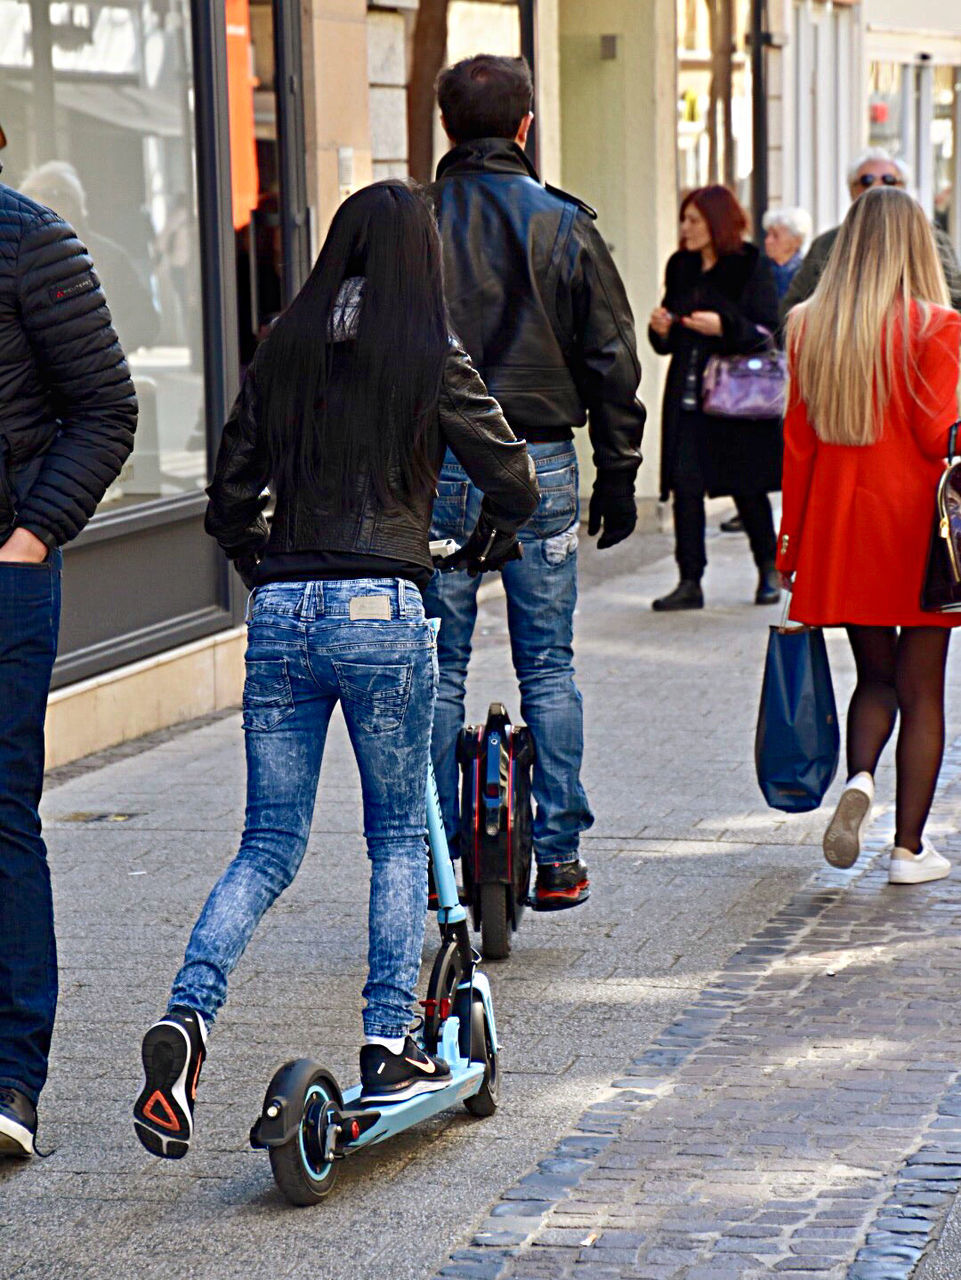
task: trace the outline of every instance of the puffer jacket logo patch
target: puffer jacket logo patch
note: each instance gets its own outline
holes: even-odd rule
[[[52,301],[57,302],[66,300],[97,287],[94,278],[89,274],[84,274],[68,284],[57,285],[49,289],[49,295]]]

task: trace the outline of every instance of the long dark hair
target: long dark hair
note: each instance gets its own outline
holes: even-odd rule
[[[279,492],[296,490],[322,496],[341,512],[363,503],[371,487],[382,506],[402,505],[429,490],[435,479],[429,451],[429,429],[436,413],[449,337],[443,290],[440,237],[430,208],[421,193],[400,180],[384,180],[357,191],[338,208],[320,254],[304,286],[275,325],[256,357],[260,421],[265,431],[274,482]],[[357,329],[349,344],[353,355],[343,377],[330,378],[336,356],[330,319],[341,283],[349,277],[364,277]]]

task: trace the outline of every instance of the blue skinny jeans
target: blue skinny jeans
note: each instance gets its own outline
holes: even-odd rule
[[[182,967],[173,984],[170,1004],[196,1008],[210,1025],[226,999],[228,975],[239,960],[264,912],[293,880],[306,850],[328,725],[335,706],[340,701],[360,773],[367,847],[371,863],[368,965],[363,1022],[366,1035],[401,1037],[410,1025],[419,970],[427,903],[426,782],[436,681],[435,643],[418,588],[397,578],[273,583],[256,589],[249,626],[243,710],[248,779],[246,821],[239,852],[211,892],[191,935]],[[349,618],[350,601],[359,597],[381,609],[385,618]]]
[[[573,619],[577,599],[578,471],[573,443],[530,444],[542,498],[531,520],[519,532],[524,558],[506,563],[502,571],[513,664],[520,688],[520,718],[530,726],[536,749],[532,786],[535,809],[533,832],[535,858],[540,865],[576,859],[580,834],[595,821],[580,779],[584,745],[582,699],[573,677]],[[434,721],[432,753],[445,825],[452,852],[458,848],[459,813],[456,741],[465,720],[465,689],[477,609],[477,591],[481,580],[461,573],[435,574],[424,596],[429,615],[441,619],[438,649],[440,680]],[[449,452],[440,476],[430,536],[465,542],[480,514],[482,495]]]

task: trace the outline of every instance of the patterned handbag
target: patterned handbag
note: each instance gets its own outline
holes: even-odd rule
[[[957,436],[961,421],[957,421],[950,427],[945,467],[937,486],[934,516],[926,568],[921,594],[921,609],[930,612],[946,612],[961,611],[961,462],[956,453]]]
[[[707,415],[726,418],[741,419],[780,418],[784,416],[787,379],[787,363],[785,354],[777,348],[770,333],[764,329],[769,344],[766,349],[755,353],[738,355],[713,355],[708,359],[702,378],[702,410]]]

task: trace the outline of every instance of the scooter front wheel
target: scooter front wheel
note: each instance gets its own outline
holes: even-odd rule
[[[297,1206],[310,1206],[318,1203],[330,1193],[338,1175],[338,1163],[327,1152],[327,1130],[331,1114],[343,1106],[341,1094],[334,1078],[326,1070],[318,1069],[307,1082],[303,1092],[300,1121],[290,1139],[281,1145],[269,1148],[269,1157],[274,1178],[279,1190],[290,1203]]]
[[[494,1114],[499,1103],[500,1087],[498,1056],[490,1031],[483,1001],[479,995],[472,994],[470,1014],[471,1061],[484,1063],[485,1073],[479,1092],[463,1100],[465,1107],[473,1116],[488,1117]]]

